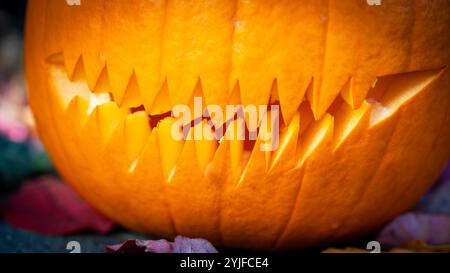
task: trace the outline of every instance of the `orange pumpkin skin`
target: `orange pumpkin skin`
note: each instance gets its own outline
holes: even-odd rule
[[[283,249],[325,245],[367,234],[413,205],[433,182],[450,155],[450,74],[447,67],[450,63],[450,1],[428,1],[386,0],[379,6],[369,6],[365,0],[241,1],[191,1],[97,0],[81,1],[81,6],[69,6],[64,0],[30,1],[27,14],[25,53],[25,66],[29,89],[29,100],[35,115],[39,135],[64,179],[91,204],[104,214],[131,229],[170,238],[177,234],[206,238],[220,246],[259,249]],[[169,111],[174,104],[190,104],[194,95],[201,95],[207,104],[264,104],[279,101],[283,122],[279,149],[271,153],[257,149],[259,141],[250,149],[241,141],[174,141],[168,132],[172,121],[167,117],[153,129],[148,123],[157,115]]]

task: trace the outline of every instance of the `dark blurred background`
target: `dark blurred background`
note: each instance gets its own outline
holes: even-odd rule
[[[14,0],[12,1],[0,1],[0,195],[11,191],[19,187],[24,180],[39,173],[45,173],[52,168],[47,156],[36,137],[34,130],[34,122],[27,102],[26,87],[23,75],[23,33],[26,4],[26,0]]]
[[[0,4],[0,74],[1,80],[6,80],[20,72],[22,61],[22,36],[24,24],[24,18],[26,1],[22,0],[14,0],[12,1],[1,1]]]

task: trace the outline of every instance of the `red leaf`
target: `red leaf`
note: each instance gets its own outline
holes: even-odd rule
[[[114,223],[102,216],[84,201],[72,190],[65,184],[60,182],[55,178],[47,176],[25,183],[19,191],[4,199],[0,207],[0,212],[8,223],[15,227],[47,234],[56,235],[64,235],[89,230],[104,234],[110,231],[114,227]]]
[[[446,244],[450,244],[450,216],[446,215],[435,215],[425,214],[407,213],[396,218],[382,230],[377,239],[380,243],[388,245],[397,246],[401,245],[406,242],[413,241],[422,241],[432,245]]]
[[[106,247],[106,251],[109,253],[177,253],[217,253],[217,250],[213,247],[211,243],[206,240],[202,239],[193,239],[181,236],[177,236],[173,243],[163,239],[161,240],[128,240],[120,244]]]

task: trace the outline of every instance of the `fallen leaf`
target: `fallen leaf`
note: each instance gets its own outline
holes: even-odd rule
[[[425,214],[417,213],[407,213],[400,216],[395,219],[382,230],[378,236],[377,240],[383,245],[399,246],[410,241],[422,241],[428,244],[435,245],[450,244],[450,216],[442,214],[442,215]]]
[[[218,252],[211,243],[206,240],[202,239],[193,239],[181,236],[177,236],[173,243],[163,239],[159,240],[128,240],[120,244],[105,247],[108,253],[216,253]]]
[[[24,183],[18,192],[11,194],[3,200],[0,205],[0,212],[8,223],[17,228],[34,231],[45,234],[58,235],[62,235],[71,234],[82,231],[93,231],[99,233],[104,234],[112,230],[114,223],[107,219],[92,208],[71,189],[65,184],[53,177],[49,176],[45,176],[35,180]]]

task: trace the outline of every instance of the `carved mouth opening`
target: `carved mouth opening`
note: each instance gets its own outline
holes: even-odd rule
[[[369,91],[364,102],[357,108],[352,107],[342,96],[338,96],[328,109],[327,113],[318,119],[314,117],[310,102],[306,96],[300,104],[297,111],[293,117],[287,118],[283,117],[283,109],[279,102],[277,78],[273,80],[270,99],[267,103],[267,109],[270,114],[273,105],[279,106],[280,111],[279,122],[280,126],[279,143],[278,149],[268,153],[267,168],[269,172],[280,162],[287,150],[292,148],[292,143],[295,143],[295,168],[302,166],[328,133],[332,130],[334,150],[338,149],[357,126],[364,126],[368,129],[374,126],[382,125],[383,121],[390,118],[407,102],[430,86],[442,74],[446,67],[440,68],[387,75],[378,77]],[[98,77],[96,86],[92,91],[88,86],[81,56],[73,74],[69,75],[64,65],[64,58],[63,53],[56,53],[47,58],[49,82],[53,88],[63,109],[67,109],[74,100],[84,100],[89,104],[87,116],[92,115],[106,106],[111,108],[113,112],[121,113],[99,121],[117,125],[120,120],[138,116],[145,122],[149,132],[158,130],[161,134],[165,127],[164,122],[172,123],[172,106],[167,79],[164,83],[149,109],[144,105],[140,95],[146,90],[140,90],[139,81],[134,74],[130,78],[129,83],[120,101],[115,99],[111,91],[106,67]],[[255,128],[258,140],[250,140],[247,136],[251,133],[249,127],[245,126],[245,140],[230,143],[232,160],[236,161],[236,179],[241,178],[251,154],[257,152],[262,123]],[[164,167],[164,173],[169,181],[177,162],[178,156],[184,146],[179,144],[179,148],[161,151],[161,155]],[[197,152],[205,154],[203,158],[199,159],[201,168],[205,169],[222,143],[217,141]],[[192,119],[186,126],[190,128],[200,125],[209,126],[212,132],[217,130],[211,122],[211,117],[200,116]],[[237,81],[229,97],[230,105],[240,105],[241,90]],[[99,124],[106,142],[114,130],[114,125]],[[133,148],[134,166],[139,159],[140,150],[142,150],[145,140],[137,141],[141,147]],[[203,98],[200,76],[192,96]],[[235,115],[234,119],[225,121],[222,126],[225,134],[228,130],[229,126],[236,122]],[[350,77],[341,94],[345,92],[351,92],[352,78]],[[369,117],[367,124],[361,125],[365,117]],[[313,79],[308,88],[312,88],[314,81]],[[142,137],[148,139],[148,134]]]

